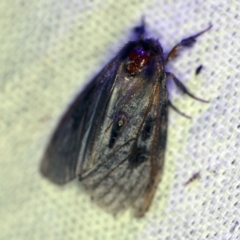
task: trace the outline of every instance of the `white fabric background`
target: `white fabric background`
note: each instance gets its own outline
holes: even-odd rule
[[[210,0],[200,1],[185,0],[143,1],[132,0],[124,1],[96,1],[64,0],[14,1],[1,0],[0,6],[0,167],[0,240],[25,239],[128,239],[240,239],[240,205],[239,201],[240,185],[239,145],[240,137],[240,81],[239,66],[240,46],[239,1]],[[142,15],[145,16],[148,36],[159,39],[166,52],[179,41],[207,27],[211,21],[213,29],[200,37],[194,48],[184,51],[174,63],[169,65],[169,69],[177,76],[198,96],[211,100],[208,105],[179,94],[170,83],[171,99],[179,109],[192,116],[192,120],[185,119],[171,109],[169,116],[169,131],[163,179],[159,186],[151,208],[144,218],[139,220],[131,218],[129,211],[115,218],[93,204],[77,180],[62,187],[55,186],[43,178],[39,172],[40,160],[50,136],[59,118],[75,95],[118,51],[132,36],[131,29],[139,23]],[[200,172],[200,178],[185,187],[187,181],[195,172]],[[202,63],[204,67],[199,75],[195,77],[195,70]]]

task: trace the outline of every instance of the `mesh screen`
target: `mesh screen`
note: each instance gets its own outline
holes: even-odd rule
[[[123,239],[240,239],[239,198],[240,187],[239,178],[240,170],[239,159],[240,123],[239,115],[240,105],[239,60],[240,52],[239,19],[240,1],[195,1],[187,0],[139,1],[135,0],[121,1],[80,1],[75,0],[67,1],[44,0],[34,1],[12,1],[2,0],[0,4],[0,52],[0,77],[1,81],[0,102],[0,190],[1,194],[0,199],[0,239]],[[43,178],[39,172],[39,164],[46,145],[58,120],[74,97],[91,79],[132,37],[131,30],[138,25],[143,14],[145,17],[148,37],[159,38],[166,53],[182,39],[202,30],[212,23],[213,28],[198,39],[194,47],[183,52],[180,57],[169,66],[169,70],[179,77],[186,86],[199,97],[210,100],[208,105],[182,95],[170,84],[170,96],[173,103],[182,111],[193,117],[189,120],[170,110],[169,117],[168,138],[164,174],[151,207],[145,217],[139,220],[132,218],[129,211],[116,218],[97,207],[83,190],[81,184],[76,180],[62,187],[56,186]],[[189,184],[185,184],[196,172],[200,177]],[[203,68],[199,75],[195,75],[196,68],[202,64]]]

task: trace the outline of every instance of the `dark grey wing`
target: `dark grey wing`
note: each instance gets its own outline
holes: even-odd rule
[[[60,121],[48,145],[44,156],[41,163],[41,173],[56,184],[63,184],[76,177],[76,168],[79,157],[79,153],[81,149],[86,147],[86,141],[82,140],[89,134],[90,129],[94,130],[94,125],[106,104],[107,104],[107,96],[111,92],[115,79],[117,67],[116,59],[113,59],[91,82],[86,88],[74,101]],[[80,159],[81,161],[85,161],[83,153]]]
[[[91,134],[94,144],[85,151],[87,162],[78,161],[77,172],[81,173],[80,178],[83,184],[96,203],[111,212],[116,213],[132,206],[136,217],[141,217],[149,208],[157,186],[161,178],[164,160],[167,130],[167,109],[168,100],[166,86],[166,79],[165,74],[158,73],[153,75],[151,79],[145,79],[143,75],[128,78],[125,74],[120,74],[115,83],[114,89],[104,112],[104,119],[98,118],[97,126]]]

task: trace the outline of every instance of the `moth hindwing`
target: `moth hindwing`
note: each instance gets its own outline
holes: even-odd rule
[[[202,32],[183,40],[172,49],[165,60],[163,56],[163,50],[158,40],[143,38],[144,32],[144,25],[142,25],[138,40],[130,42],[124,46],[114,59],[107,64],[103,69],[90,83],[86,88],[73,102],[60,121],[48,145],[41,164],[41,173],[55,183],[60,185],[64,184],[78,176],[84,187],[98,204],[115,214],[126,209],[131,206],[136,217],[142,217],[149,208],[162,175],[166,145],[169,99],[168,101],[167,82],[168,78],[172,78],[178,87],[185,93],[197,99],[172,73],[165,72],[165,66],[167,62],[176,57],[180,48],[192,46],[198,36],[207,31],[210,27]]]

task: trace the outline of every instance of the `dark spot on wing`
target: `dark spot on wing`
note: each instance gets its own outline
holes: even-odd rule
[[[144,162],[147,161],[148,157],[148,153],[146,149],[147,148],[141,147],[136,147],[132,152],[132,153],[128,161],[129,161],[130,167],[134,167],[133,168],[137,167]]]
[[[142,140],[144,141],[150,138],[150,137],[152,133],[155,121],[156,120],[151,117],[148,117],[143,128],[142,133]]]

